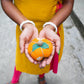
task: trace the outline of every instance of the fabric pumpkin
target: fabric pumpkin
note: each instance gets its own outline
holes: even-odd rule
[[[43,39],[36,38],[32,40],[32,41],[28,46],[28,52],[31,57],[35,60],[40,61],[44,58],[48,58],[51,54],[53,49],[53,47],[52,43],[48,40],[43,38]]]

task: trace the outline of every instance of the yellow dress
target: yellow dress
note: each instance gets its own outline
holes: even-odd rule
[[[34,21],[37,28],[39,32],[43,29],[42,28],[43,24],[51,19],[55,14],[56,9],[56,5],[58,0],[14,0],[14,3],[15,5],[28,20]],[[36,65],[30,62],[27,57],[26,57],[24,53],[22,54],[20,53],[19,42],[19,37],[21,33],[19,26],[17,24],[16,29],[16,58],[15,62],[16,66],[16,70],[27,73],[32,74],[36,74],[36,75],[40,74],[47,73],[50,71],[50,65],[47,65],[45,68],[41,69],[40,69],[38,64]],[[59,60],[60,61],[62,55],[64,42],[64,36],[63,25],[60,25],[59,28],[58,28],[61,40],[61,47],[60,51]]]

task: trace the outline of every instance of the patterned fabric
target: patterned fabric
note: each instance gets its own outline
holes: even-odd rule
[[[14,3],[17,8],[22,12],[24,16],[30,20],[34,21],[37,28],[39,32],[42,30],[42,27],[44,23],[48,21],[55,15],[56,9],[56,5],[58,4],[58,0],[14,0]],[[27,58],[24,53],[22,54],[20,53],[19,42],[19,37],[21,33],[19,26],[17,24],[16,29],[16,44],[17,42],[16,47],[16,62],[15,60],[16,66],[16,70],[23,72],[25,72],[31,74],[39,74],[48,73],[50,69],[50,65],[47,65],[45,68],[41,69],[40,69],[38,64],[36,65],[30,62]],[[61,46],[59,58],[59,62],[61,59],[63,50],[64,40],[64,34],[63,25],[60,25],[58,29],[60,35],[61,41]]]

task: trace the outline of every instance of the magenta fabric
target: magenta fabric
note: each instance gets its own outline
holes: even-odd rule
[[[41,78],[43,78],[45,74],[42,74],[38,76]]]
[[[14,69],[14,72],[11,83],[17,83],[19,80],[21,73],[21,72],[16,70],[16,66]]]
[[[56,12],[63,7],[62,3],[58,2],[59,3],[55,6],[57,7]]]
[[[52,72],[56,74],[58,70],[58,55],[55,51],[55,53],[50,65],[50,70],[54,71]]]
[[[19,80],[20,76],[22,72],[16,70],[16,66],[15,65],[14,72],[11,83],[17,83]],[[38,76],[41,78],[43,78],[45,74],[42,74]]]

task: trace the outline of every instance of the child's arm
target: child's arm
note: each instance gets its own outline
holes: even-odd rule
[[[63,0],[63,6],[55,15],[50,21],[54,23],[55,24],[57,25],[55,26],[59,26],[70,14],[72,10],[74,2],[74,0]]]
[[[50,21],[51,22],[52,22],[58,27],[70,14],[72,10],[73,6],[74,0],[63,0],[63,6],[54,16]],[[40,38],[46,38],[50,40],[55,43],[56,51],[58,54],[60,47],[60,37],[53,31],[54,29],[55,28],[51,25],[46,25],[42,30],[39,35]],[[44,67],[47,65],[45,64],[50,64],[51,61],[53,57],[53,54],[50,56],[51,57],[45,60],[41,62],[43,63],[40,63],[40,67]]]
[[[17,7],[13,4],[13,0],[1,0],[2,7],[6,14],[15,22],[19,25],[24,21],[28,19],[16,8]]]
[[[12,1],[14,0],[1,0],[2,7],[6,14],[15,22],[19,25],[24,21],[28,19],[17,9],[17,8],[13,3]],[[35,25],[28,23],[23,25],[24,30],[22,32],[20,36],[20,49],[22,54],[25,50],[25,46],[26,42],[29,42],[31,39],[32,41],[32,37],[33,39],[38,37],[38,31],[36,27],[33,26]],[[28,52],[26,55],[30,61],[34,63],[34,61],[28,54]],[[26,52],[25,51],[25,53],[26,53]],[[27,43],[27,44],[28,44],[28,43]]]

